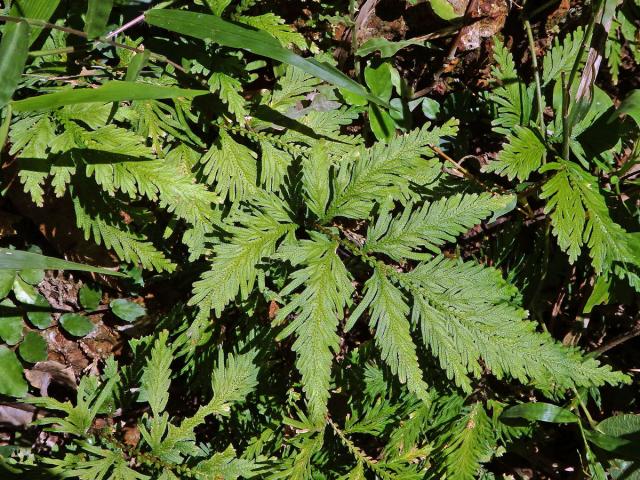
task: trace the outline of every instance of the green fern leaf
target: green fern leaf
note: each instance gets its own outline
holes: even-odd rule
[[[467,373],[479,379],[483,369],[478,360],[482,358],[486,367],[499,379],[507,375],[525,384],[531,381],[540,388],[545,390],[619,383],[626,380],[625,376],[600,365],[594,358],[584,359],[576,349],[563,347],[547,334],[536,332],[536,323],[524,321],[527,312],[511,304],[516,291],[504,281],[498,271],[469,262],[462,263],[438,257],[433,260],[419,265],[409,273],[402,274],[399,281],[414,295],[413,323],[420,326],[424,343],[429,347],[451,379],[465,391],[471,392],[471,385]]]
[[[274,37],[285,47],[292,45],[296,46],[303,51],[307,49],[306,41],[303,35],[297,32],[294,32],[290,26],[285,24],[285,20],[273,13],[268,13],[256,16],[249,16],[241,15],[235,16],[235,20],[255,28],[266,32],[270,34]]]
[[[542,186],[541,198],[549,199],[544,211],[550,215],[554,233],[557,237],[560,247],[569,254],[569,260],[572,264],[577,258],[583,246],[588,246],[595,271],[599,274],[612,269],[615,262],[639,264],[630,249],[626,231],[611,219],[605,199],[599,191],[597,179],[578,165],[571,162],[560,161],[549,164],[545,169],[557,172]]]
[[[394,286],[380,269],[376,268],[373,275],[367,282],[365,286],[367,297],[371,298],[369,306],[370,316],[370,326],[375,329],[375,341],[381,352],[381,359],[390,366],[392,372],[397,375],[401,383],[405,383],[410,391],[422,399],[428,399],[427,386],[422,377],[422,371],[419,365],[415,345],[411,336],[408,318],[410,309],[401,290]]]
[[[142,373],[141,380],[141,385],[138,397],[138,402],[148,402],[155,417],[159,416],[164,410],[167,404],[169,397],[169,389],[171,381],[171,364],[173,360],[173,353],[171,348],[167,345],[168,339],[168,333],[166,330],[161,332],[154,344],[148,361]]]
[[[231,227],[230,232],[233,236],[230,242],[214,246],[214,252],[215,256],[210,269],[203,274],[200,280],[194,283],[193,294],[189,304],[196,305],[204,312],[215,311],[216,315],[220,315],[225,306],[239,294],[241,299],[246,299],[253,289],[254,283],[258,273],[257,266],[262,259],[274,254],[279,240],[297,227],[292,224],[284,224],[264,215],[258,215],[245,218],[245,227]]]
[[[482,462],[490,460],[491,446],[495,442],[490,421],[481,403],[478,402],[471,406],[469,412],[461,418],[453,427],[453,431],[443,453],[445,463],[446,477],[455,480],[473,480],[476,476]]]
[[[256,155],[252,150],[237,142],[223,130],[220,130],[220,137],[216,142],[200,160],[203,166],[203,172],[206,176],[210,184],[214,185],[215,192],[222,198],[229,198],[232,202],[244,200],[257,189],[257,172]]]
[[[144,240],[142,236],[132,232],[121,222],[114,224],[107,220],[100,211],[92,216],[85,209],[81,201],[77,198],[73,198],[77,226],[83,231],[86,241],[92,236],[97,243],[113,249],[120,259],[136,264],[140,264],[147,269],[154,269],[158,271],[173,271],[176,267],[166,257],[149,242]]]
[[[229,110],[234,116],[236,120],[240,125],[244,124],[247,113],[245,106],[245,100],[239,92],[243,90],[240,81],[224,73],[218,72],[214,72],[209,79],[210,88],[212,92],[219,92],[220,97],[224,103],[228,106]]]
[[[351,296],[353,289],[349,275],[344,265],[336,253],[337,243],[315,234],[313,241],[303,241],[300,247],[295,246],[283,249],[281,255],[292,260],[293,264],[303,263],[307,266],[291,275],[291,283],[281,293],[281,297],[289,294],[303,284],[306,288],[278,312],[277,321],[282,321],[292,313],[297,313],[296,318],[280,333],[279,338],[284,338],[295,332],[297,338],[292,348],[297,354],[296,365],[302,376],[303,389],[306,395],[311,419],[321,423],[326,416],[333,357],[339,346],[339,337],[336,332],[338,321],[343,318],[345,307]],[[303,253],[292,251],[302,249]]]
[[[561,77],[562,73],[569,73],[573,66],[576,58],[579,52],[584,33],[583,28],[579,27],[574,31],[568,34],[561,43],[556,36],[553,46],[543,58],[543,73],[542,78],[544,86],[553,81],[557,81]]]
[[[390,213],[384,213],[379,216],[375,226],[369,227],[364,252],[384,253],[395,260],[431,258],[431,255],[415,252],[423,246],[439,254],[439,245],[456,240],[456,236],[465,232],[495,212],[505,208],[513,198],[508,196],[494,196],[488,193],[467,195],[459,194],[426,204],[418,210],[411,204],[406,207],[402,215],[394,218]]]
[[[429,130],[427,125],[404,136],[395,137],[386,145],[379,143],[368,149],[363,149],[357,152],[357,158],[351,162],[343,162],[340,166],[333,188],[335,194],[330,203],[323,221],[325,222],[337,216],[352,218],[366,218],[376,203],[391,195],[397,198],[408,188],[408,180],[415,170],[422,167],[423,157],[433,157],[434,153],[428,146],[440,144],[443,137],[456,135],[458,122],[454,119],[440,127]]]
[[[493,172],[505,176],[510,180],[517,178],[522,181],[527,180],[530,174],[535,171],[541,166],[546,153],[546,146],[533,129],[515,125],[512,131],[507,137],[507,144],[500,152],[495,160],[488,163],[483,169],[484,172]]]
[[[527,126],[531,117],[532,96],[529,92],[526,85],[520,81],[511,52],[504,45],[500,40],[496,39],[494,47],[494,60],[496,64],[492,69],[493,77],[500,82],[501,86],[497,87],[490,93],[489,97],[497,106],[497,114],[492,123],[496,132],[507,135],[512,128],[517,125]]]

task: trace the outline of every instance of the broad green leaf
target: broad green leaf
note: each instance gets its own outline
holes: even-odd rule
[[[4,114],[4,118],[0,127],[0,151],[4,148],[7,140],[12,118],[12,107],[9,102],[6,109]],[[0,117],[2,113],[2,109],[0,109]]]
[[[145,20],[151,25],[167,29],[174,32],[204,40],[209,40],[227,47],[241,49],[291,65],[336,86],[365,97],[371,101],[380,105],[386,106],[386,102],[372,94],[365,88],[334,67],[316,60],[303,58],[289,50],[282,47],[274,37],[263,31],[255,30],[229,22],[215,16],[185,11],[158,9],[153,9],[145,13]]]
[[[134,302],[124,299],[117,299],[110,302],[110,307],[114,314],[121,319],[128,322],[133,322],[138,318],[146,314],[145,308],[141,306]]]
[[[19,276],[26,282],[32,285],[37,285],[43,280],[45,275],[45,271],[41,269],[23,269],[18,272]]]
[[[372,131],[378,140],[385,142],[387,142],[395,136],[395,122],[388,112],[376,105],[370,105],[368,111],[368,117],[370,126]]]
[[[455,12],[455,11],[451,3],[447,0],[429,0],[429,3],[434,12],[441,18],[445,20],[451,20],[460,16]]]
[[[136,81],[139,75],[142,70],[147,64],[149,60],[150,56],[150,51],[145,49],[142,53],[138,53],[134,55],[130,61],[126,72],[125,81],[132,82]]]
[[[90,333],[95,329],[95,325],[86,317],[78,314],[70,313],[65,313],[60,317],[59,322],[63,329],[70,334],[77,337],[83,337]]]
[[[23,21],[16,23],[6,23],[0,43],[0,109],[4,107],[11,99],[19,83],[27,59],[29,44],[29,25]]]
[[[423,113],[427,119],[431,120],[435,120],[440,112],[441,106],[439,102],[431,98],[425,97],[422,102],[422,109]]]
[[[0,248],[0,271],[8,269],[12,270],[33,269],[41,269],[87,271],[108,275],[121,276],[125,276],[124,274],[107,269],[86,265],[46,256],[36,253],[17,250],[12,250],[4,248]]]
[[[11,3],[10,15],[20,17],[49,21],[60,3],[60,0],[13,0]],[[32,28],[30,33],[29,46],[32,45],[41,33],[42,29],[36,28]]]
[[[80,303],[85,309],[90,310],[95,310],[99,305],[101,301],[102,297],[102,292],[99,287],[95,288],[95,289],[86,284],[81,287],[79,294],[79,299]]]
[[[23,397],[27,394],[28,386],[23,374],[23,368],[15,353],[5,346],[0,346],[0,372],[3,372],[0,376],[0,394],[2,394],[18,398]]]
[[[617,115],[621,115],[626,114],[633,118],[633,119],[640,128],[640,89],[636,89],[628,96],[625,99],[622,103],[619,108],[615,113]]]
[[[47,342],[40,334],[33,332],[28,332],[19,347],[19,353],[23,360],[30,363],[36,363],[47,359]]]
[[[88,0],[88,6],[85,25],[85,32],[88,34],[89,38],[95,38],[100,36],[105,32],[107,24],[113,5],[113,0]]]
[[[52,110],[67,105],[86,103],[104,103],[131,100],[163,99],[184,97],[188,98],[208,94],[207,90],[184,89],[176,87],[161,86],[139,82],[115,81],[108,81],[96,88],[88,88],[68,89],[54,93],[36,96],[21,100],[12,103],[14,110],[18,112],[41,110]]]
[[[391,78],[392,77],[390,64],[384,63],[376,68],[370,67],[366,67],[364,73],[365,80],[372,94],[382,99],[387,103],[391,97],[393,86]]]
[[[400,50],[408,46],[415,45],[424,46],[426,41],[422,40],[411,39],[396,41],[390,41],[383,37],[378,37],[369,39],[362,44],[356,51],[356,56],[364,57],[379,50],[381,58],[388,58],[393,56]]]
[[[596,428],[606,435],[616,436],[635,435],[640,435],[640,415],[628,414],[623,414],[610,417],[600,422]]]
[[[48,328],[51,324],[52,319],[51,314],[51,307],[45,297],[39,294],[35,298],[35,302],[28,307],[26,307],[27,313],[27,317],[32,324],[39,329],[43,329]]]
[[[31,285],[23,281],[19,276],[15,276],[13,284],[13,290],[17,300],[23,304],[34,305],[36,302],[39,294],[35,288]]]
[[[22,332],[24,327],[24,323],[20,314],[13,302],[9,299],[5,299],[0,302],[0,338],[9,345],[14,345],[18,343],[22,337]]]
[[[12,289],[14,280],[16,274],[15,270],[4,270],[0,269],[0,299],[6,297]]]
[[[513,406],[505,410],[501,416],[505,418],[522,418],[534,421],[540,421],[552,423],[575,423],[579,421],[578,417],[568,410],[564,408],[555,405],[542,402],[526,403]]]

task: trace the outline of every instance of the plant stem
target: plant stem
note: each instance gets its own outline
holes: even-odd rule
[[[131,27],[137,24],[142,22],[145,18],[144,14],[142,14],[115,30],[106,35],[105,39],[109,39],[116,36]]]
[[[533,35],[529,20],[525,20],[524,23],[528,39],[530,51],[532,59],[532,65],[534,73],[534,77],[536,88],[536,97],[538,105],[538,117],[539,125],[543,138],[546,139],[546,129],[544,119],[544,108],[539,70]],[[546,158],[543,158],[543,163],[546,163]]]
[[[562,88],[562,114],[563,136],[563,142],[562,157],[565,161],[569,161],[569,148],[571,132],[571,127],[569,117],[570,88],[570,84],[567,84],[565,71],[561,73]]]

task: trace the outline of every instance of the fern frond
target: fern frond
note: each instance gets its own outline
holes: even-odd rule
[[[301,70],[289,65],[286,67],[284,75],[280,77],[268,101],[268,105],[275,110],[282,112],[292,106],[312,92],[322,83],[319,79]]]
[[[107,248],[113,249],[119,258],[127,262],[141,265],[146,269],[154,269],[158,271],[171,271],[175,270],[175,265],[165,257],[163,253],[156,249],[151,242],[145,241],[144,237],[133,232],[122,222],[113,223],[105,218],[100,211],[93,214],[88,213],[79,198],[73,198],[77,226],[83,231],[86,241],[92,236],[97,244],[102,244]]]
[[[331,160],[326,149],[325,142],[319,141],[312,149],[309,157],[303,161],[303,187],[305,191],[307,199],[307,204],[310,210],[320,219],[324,216],[326,208],[330,195],[330,185],[329,176],[331,164]]]
[[[240,81],[222,72],[214,72],[209,79],[208,83],[212,92],[218,92],[222,101],[228,106],[229,110],[234,116],[236,120],[240,125],[244,124],[247,113],[245,106],[245,101],[241,94],[242,86]]]
[[[478,378],[483,370],[479,362],[481,358],[495,376],[501,378],[507,375],[524,383],[532,382],[542,389],[566,388],[609,383],[614,384],[625,380],[625,376],[600,365],[595,359],[583,359],[578,350],[564,347],[545,333],[538,333],[534,322],[524,320],[528,312],[510,304],[516,291],[504,281],[497,270],[480,266],[472,262],[461,263],[439,257],[431,261],[420,264],[411,272],[402,274],[401,281],[414,295],[413,322],[421,327],[423,341],[429,347],[451,379],[466,392],[472,390],[467,374]]]
[[[495,442],[490,421],[481,403],[478,402],[471,406],[469,412],[465,415],[452,427],[453,429],[443,453],[445,463],[446,477],[455,480],[473,480],[476,476],[482,462],[490,460],[491,445]]]
[[[222,452],[215,452],[211,458],[199,462],[192,470],[196,474],[197,478],[207,478],[223,480],[235,480],[241,478],[249,478],[253,476],[254,471],[257,467],[255,462],[242,458],[237,458],[236,452],[231,444]]]
[[[306,41],[303,35],[292,30],[290,26],[285,24],[285,20],[271,12],[262,15],[254,16],[239,15],[235,16],[235,20],[260,30],[267,32],[275,38],[285,47],[292,45],[296,46],[303,51],[307,49]]]
[[[171,381],[171,364],[173,360],[173,350],[167,345],[168,339],[168,332],[165,330],[160,333],[153,346],[148,362],[142,372],[140,389],[138,397],[139,402],[148,402],[154,416],[159,416],[164,410],[167,404],[169,397],[169,389]]]
[[[488,193],[480,194],[460,194],[440,199],[431,203],[426,203],[418,210],[412,205],[407,206],[401,216],[395,218],[388,212],[381,214],[375,224],[368,229],[364,252],[384,253],[395,260],[408,259],[424,259],[425,255],[415,251],[423,247],[438,253],[438,247],[446,242],[454,241],[456,237],[478,224],[493,213],[502,209],[513,199],[508,196],[494,196]]]
[[[559,79],[562,73],[569,73],[579,52],[584,33],[583,28],[579,27],[576,30],[567,34],[561,43],[556,36],[552,47],[543,58],[543,75],[542,73],[543,86]]]
[[[348,272],[336,253],[337,243],[317,234],[313,240],[301,242],[303,253],[291,252],[298,249],[296,245],[282,250],[282,257],[292,259],[292,264],[304,263],[306,267],[292,274],[290,283],[280,295],[286,296],[303,284],[304,290],[279,311],[276,321],[282,321],[294,312],[298,316],[280,333],[279,338],[284,338],[295,332],[297,338],[292,347],[297,355],[296,365],[302,376],[302,383],[309,407],[309,417],[313,420],[321,423],[326,415],[333,358],[339,347],[339,337],[336,332],[339,320],[343,318],[345,307],[351,296],[353,289]]]
[[[369,305],[370,317],[370,327],[375,330],[375,342],[381,352],[381,358],[399,378],[400,382],[406,384],[408,389],[422,399],[428,399],[427,386],[422,377],[422,371],[418,362],[416,347],[411,336],[408,318],[410,311],[403,292],[393,285],[380,269],[376,268],[373,275],[365,284],[366,298],[372,298]]]
[[[160,457],[175,458],[175,450],[177,445],[193,442],[195,438],[194,429],[205,422],[206,417],[210,415],[223,416],[228,415],[233,404],[243,401],[246,397],[257,385],[258,368],[255,364],[256,351],[252,351],[241,355],[227,355],[226,363],[222,350],[220,350],[218,362],[212,374],[212,387],[214,391],[213,398],[206,404],[201,406],[192,417],[183,419],[179,426],[169,425],[168,432],[157,453]]]
[[[533,129],[526,127],[515,125],[507,137],[507,144],[499,153],[496,159],[488,163],[483,169],[484,172],[492,172],[506,177],[510,180],[517,178],[522,181],[527,180],[530,174],[535,171],[540,167],[547,152],[545,145]]]
[[[202,158],[200,161],[203,166],[203,172],[206,176],[209,183],[213,185],[216,193],[224,199],[228,197],[233,202],[240,201],[247,198],[257,187],[257,173],[256,154],[245,146],[237,142],[228,134],[224,130],[220,130],[220,137]]]
[[[284,224],[264,215],[258,215],[245,218],[245,226],[230,228],[230,232],[233,236],[228,243],[219,244],[214,247],[214,257],[211,265],[211,269],[203,273],[200,279],[194,283],[193,296],[188,304],[198,306],[201,310],[207,312],[214,309],[216,315],[220,315],[225,306],[239,294],[242,299],[246,299],[251,292],[258,272],[256,267],[263,258],[274,254],[279,240],[297,227],[292,224]]]
[[[497,116],[492,122],[494,131],[506,135],[516,125],[526,126],[531,118],[532,98],[525,84],[520,81],[511,52],[504,45],[500,40],[496,39],[494,46],[494,60],[496,64],[492,69],[492,76],[502,84],[493,90],[488,96],[497,106]]]
[[[626,231],[611,219],[605,199],[598,189],[598,180],[573,162],[558,161],[548,165],[546,169],[557,172],[542,186],[541,198],[548,200],[545,212],[550,214],[554,233],[557,237],[560,247],[568,253],[570,262],[574,263],[585,244],[589,249],[595,271],[599,274],[612,269],[614,262],[638,264],[629,247]]]
[[[458,122],[454,119],[441,126],[428,131],[428,125],[407,135],[395,137],[386,145],[379,143],[368,149],[362,149],[357,152],[357,158],[350,163],[345,162],[341,164],[334,182],[334,196],[329,205],[324,220],[325,222],[337,216],[352,218],[366,218],[369,213],[377,202],[391,195],[399,199],[402,191],[408,188],[408,180],[416,169],[420,169],[423,157],[431,158],[435,155],[428,145],[439,145],[443,137],[456,135]]]
[[[271,192],[275,192],[279,191],[283,183],[289,167],[292,163],[294,158],[289,152],[277,147],[272,143],[266,140],[260,141],[261,157],[260,182],[262,187]]]

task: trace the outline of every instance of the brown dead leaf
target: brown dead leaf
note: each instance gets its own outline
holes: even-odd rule
[[[56,383],[74,389],[76,388],[76,376],[72,368],[66,366],[60,362],[48,360],[50,361],[39,362],[34,365],[31,369],[25,370],[25,375],[30,384],[35,388],[39,389],[42,396],[48,396],[48,388],[51,383]]]

